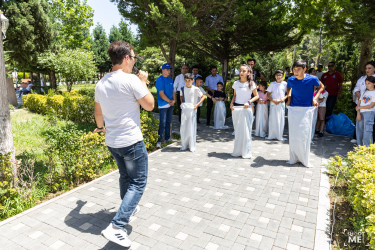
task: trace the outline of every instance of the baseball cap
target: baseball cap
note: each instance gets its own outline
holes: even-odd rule
[[[167,63],[166,63],[162,65],[162,69],[172,69],[172,67]]]

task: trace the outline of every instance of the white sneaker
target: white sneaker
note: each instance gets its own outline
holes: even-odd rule
[[[356,144],[357,142],[357,140],[355,139],[353,139],[349,142],[354,143]]]
[[[130,248],[129,247],[131,246],[131,242],[127,235],[126,231],[125,231],[121,229],[114,229],[112,225],[112,223],[110,223],[108,227],[104,230],[101,232],[102,236],[106,238],[106,239],[124,247]]]
[[[161,148],[161,142],[157,142],[156,147],[157,148]]]

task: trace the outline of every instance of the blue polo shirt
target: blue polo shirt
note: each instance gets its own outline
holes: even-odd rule
[[[320,82],[318,78],[315,76],[307,74],[305,74],[305,76],[302,80],[298,80],[295,75],[287,79],[287,88],[292,88],[291,101],[290,107],[291,106],[297,106],[308,107],[312,106],[313,95],[314,91],[314,86],[320,86]]]
[[[162,99],[159,94],[159,91],[164,91],[164,94],[171,100],[173,100],[173,91],[174,89],[173,82],[172,78],[168,77],[165,77],[161,75],[157,78],[156,82],[157,96],[158,106],[161,107],[168,105],[169,103]]]

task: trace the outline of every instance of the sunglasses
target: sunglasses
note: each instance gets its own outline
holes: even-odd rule
[[[328,67],[334,67],[336,65],[328,65]]]

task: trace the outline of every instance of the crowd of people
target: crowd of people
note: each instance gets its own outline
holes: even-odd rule
[[[247,64],[240,65],[239,78],[233,85],[233,97],[230,104],[234,130],[234,147],[231,155],[237,157],[250,158],[254,115],[256,120],[255,135],[269,139],[286,140],[283,136],[286,106],[288,111],[289,139],[289,164],[301,163],[309,168],[310,147],[315,125],[314,117],[317,117],[316,129],[322,137],[325,117],[331,114],[336,101],[342,90],[342,75],[335,71],[335,62],[330,62],[328,72],[320,75],[321,71],[306,73],[306,62],[302,60],[295,61],[292,66],[292,72],[280,70],[275,71],[275,81],[268,86],[260,72],[254,69],[256,61],[251,58]],[[121,205],[108,227],[102,231],[102,235],[107,239],[125,247],[132,245],[125,230],[131,219],[140,209],[138,205],[146,186],[148,173],[148,159],[140,124],[140,106],[147,111],[153,110],[155,101],[147,86],[147,72],[139,71],[136,75],[132,73],[135,56],[132,45],[126,42],[115,41],[109,46],[108,53],[113,65],[112,71],[104,76],[97,84],[95,91],[95,118],[97,127],[93,132],[104,132],[106,144],[119,169],[119,175]],[[227,96],[225,92],[223,79],[217,72],[217,67],[211,67],[211,74],[203,80],[198,67],[193,66],[192,73],[188,73],[189,69],[187,65],[182,66],[181,73],[174,81],[169,77],[172,67],[168,64],[162,64],[162,76],[156,79],[157,101],[160,116],[158,146],[163,140],[171,141],[171,123],[174,104],[178,104],[181,136],[181,150],[195,151],[196,143],[197,122],[199,122],[199,109],[207,97],[207,109],[206,124],[211,126],[211,114],[214,106],[214,128],[225,129],[225,117]],[[357,144],[372,143],[375,101],[375,62],[369,62],[366,66],[366,76],[360,78],[354,91],[357,116]]]

